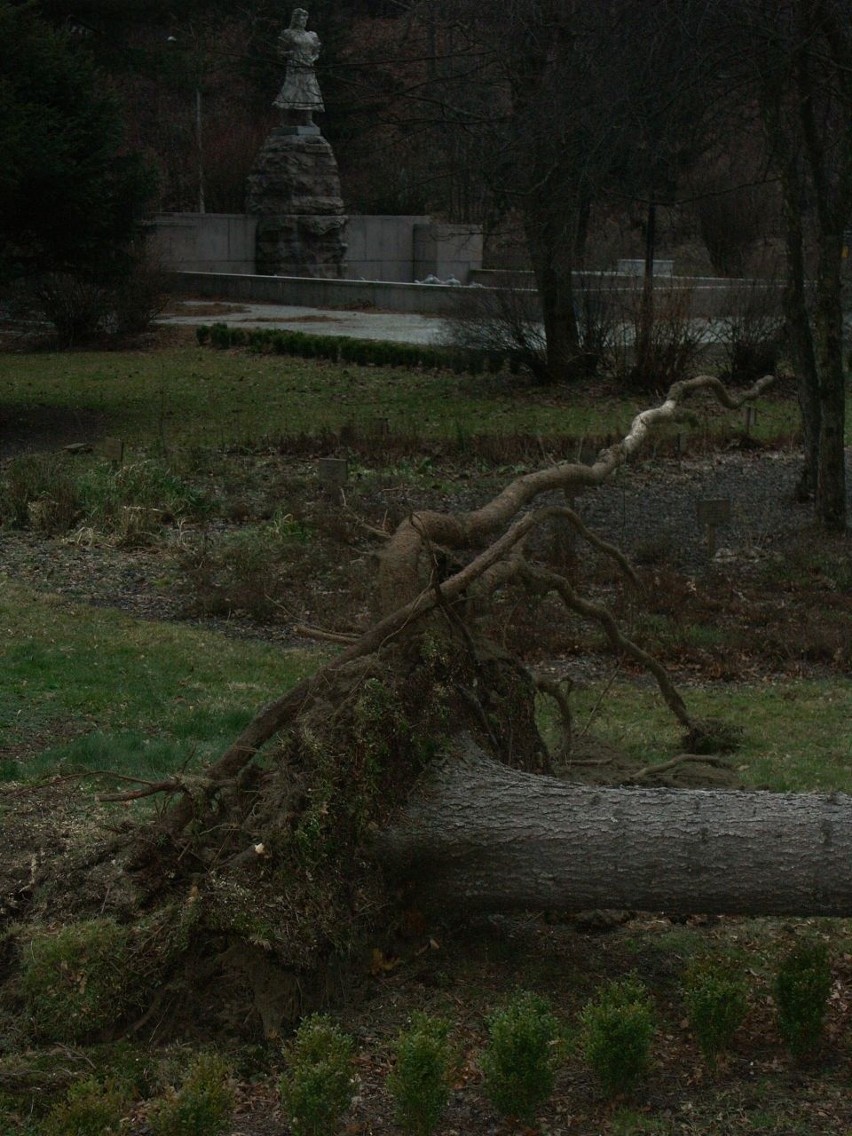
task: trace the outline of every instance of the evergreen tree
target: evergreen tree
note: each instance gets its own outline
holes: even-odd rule
[[[67,32],[51,28],[32,5],[0,0],[0,34],[4,47],[4,67],[0,85],[0,281],[35,278],[47,272],[59,271],[105,281],[120,276],[128,263],[127,250],[153,188],[153,179],[140,156],[124,148],[121,112],[117,100],[94,65],[85,45]]]

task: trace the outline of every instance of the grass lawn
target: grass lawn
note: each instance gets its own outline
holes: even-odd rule
[[[492,1015],[520,985],[549,999],[563,1030],[556,1088],[538,1119],[543,1136],[848,1136],[852,1129],[849,1071],[852,1058],[852,929],[847,919],[735,919],[625,913],[623,921],[584,924],[560,912],[511,914],[458,927],[414,910],[386,929],[383,907],[370,941],[351,960],[353,973],[330,977],[333,1012],[357,1040],[356,1097],[345,1119],[347,1132],[395,1134],[387,1084],[396,1033],[420,1010],[448,1020],[458,1061],[445,1131],[480,1136],[507,1130],[482,1091],[482,1058]],[[5,886],[0,887],[0,961],[13,977],[0,983],[0,1135],[114,1131],[143,1136],[179,1086],[201,1045],[177,1032],[166,1045],[167,1019],[189,988],[171,973],[125,1017],[125,1034],[94,1045],[83,1032],[67,1045],[39,1030],[20,983],[37,939],[62,937],[52,904],[91,886],[96,913],[118,911],[85,844],[115,831],[115,819],[150,819],[153,798],[119,807],[94,795],[116,787],[110,775],[156,780],[216,758],[260,707],[318,667],[332,648],[298,649],[224,633],[220,624],[141,619],[103,605],[106,591],[83,588],[67,550],[69,529],[37,530],[27,491],[11,524],[32,525],[19,539],[39,545],[29,585],[0,565],[0,830],[6,832]],[[236,539],[242,564],[261,548],[259,576],[266,597],[273,562],[288,589],[304,588],[318,623],[333,620],[335,587],[352,603],[356,588],[341,585],[334,571],[365,535],[335,515],[322,572],[296,572],[300,554],[321,544],[323,510],[294,521],[301,481],[272,466],[284,457],[250,451],[282,435],[312,434],[386,417],[393,436],[458,442],[479,433],[586,439],[618,434],[647,402],[637,398],[511,388],[504,380],[331,364],[187,346],[153,351],[4,356],[0,408],[15,424],[51,412],[163,461],[136,465],[205,472],[211,508],[191,515],[186,528],[200,539]],[[749,662],[749,682],[723,682],[693,661],[681,691],[692,715],[742,727],[742,745],[729,759],[743,785],[783,791],[852,792],[852,687],[839,666],[813,666],[795,679]],[[233,1041],[251,1019],[256,991],[278,998],[274,950],[262,935],[249,941],[254,995],[229,939],[216,959],[178,955],[177,969],[199,965],[208,977],[204,1047],[214,1038],[238,1085],[236,1117],[215,1130],[258,1136],[288,1130],[276,1087],[289,1066],[277,1034]],[[579,1013],[605,983],[631,975],[646,986],[656,1021],[647,1074],[633,1092],[603,1097],[578,1044]],[[614,681],[578,679],[571,697],[575,736],[587,730],[642,765],[666,761],[681,751],[680,731],[648,676],[629,682],[621,671]],[[93,481],[85,459],[72,458],[89,479],[88,556],[107,546],[140,579],[139,538],[169,587],[167,565],[180,512],[153,500],[109,496],[122,467],[92,462],[104,475]],[[776,1023],[772,985],[778,963],[792,946],[817,938],[830,948],[833,968],[823,1045],[808,1063],[796,1063],[785,1050]],[[715,1068],[703,1061],[684,1005],[683,982],[691,961],[708,957],[734,964],[749,983],[748,1018]],[[97,970],[84,953],[46,972],[45,997],[83,1000],[97,993]],[[199,881],[218,872],[201,859],[173,891],[175,926],[193,934]],[[773,396],[761,408],[756,434],[770,440],[796,433],[795,399]],[[685,602],[678,609],[691,645],[724,652],[729,627],[687,620]],[[743,419],[711,409],[698,414],[697,434],[738,433]],[[241,872],[266,872],[261,831],[237,854]],[[160,925],[131,909],[129,943],[154,945]],[[799,603],[789,562],[781,579],[763,584],[766,595]],[[392,470],[378,449],[370,468],[412,487],[417,477],[403,462]],[[481,471],[460,446],[447,478],[468,479]],[[230,994],[241,1001],[238,1021],[217,1015]],[[100,916],[87,924],[108,937],[125,933]],[[201,1100],[186,1122],[211,1132]],[[62,481],[57,477],[34,500],[44,505]],[[357,549],[371,584],[371,547]],[[38,878],[51,859],[58,884]],[[275,877],[274,906],[288,889]],[[581,674],[589,659],[581,645],[576,654]],[[155,488],[182,486],[150,475]],[[109,1128],[95,1114],[109,1104]],[[106,976],[120,969],[108,955]],[[217,1089],[229,1080],[218,1065]]]
[[[720,719],[743,729],[742,746],[729,758],[745,785],[779,791],[837,791],[852,793],[852,735],[848,729],[852,714],[852,689],[846,679],[819,680],[769,680],[759,683],[714,683],[681,689],[690,712],[699,719]],[[578,691],[575,699],[577,730],[589,724],[594,733],[645,765],[679,752],[679,728],[653,685],[646,680],[638,685],[617,681],[602,698],[602,684],[592,684]]]
[[[455,439],[473,434],[518,434],[597,439],[622,434],[636,413],[654,401],[640,396],[604,394],[588,399],[579,391],[518,387],[517,382],[439,372],[408,372],[395,368],[350,366],[188,346],[153,352],[75,352],[4,356],[1,402],[6,408],[65,409],[71,419],[86,412],[104,415],[108,430],[130,445],[160,452],[258,443],[281,436],[339,430],[347,423],[368,432],[376,416],[387,420],[390,433],[429,439]],[[798,427],[794,396],[763,399],[754,436],[767,439],[792,436]],[[700,412],[692,429],[696,436],[726,434],[741,427],[741,417],[713,408]]]
[[[281,693],[318,665],[318,653],[284,649],[256,641],[235,640],[187,625],[138,620],[116,611],[70,604],[55,596],[33,593],[0,575],[0,666],[4,675],[0,693],[0,779],[79,769],[105,769],[136,776],[162,776],[189,763],[212,758],[225,747],[262,704]]]

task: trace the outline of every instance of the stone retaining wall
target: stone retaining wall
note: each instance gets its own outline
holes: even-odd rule
[[[466,285],[482,262],[482,233],[478,226],[445,224],[420,215],[355,215],[349,217],[342,238],[346,246],[342,276],[348,280],[411,283],[432,276],[444,281],[453,278]],[[155,215],[151,221],[149,241],[165,268],[174,271],[255,275],[258,216],[235,214],[164,213]]]
[[[170,275],[173,291],[183,296],[322,308],[355,309],[364,308],[406,313],[443,315],[455,313],[470,289],[458,286],[383,281],[247,275],[210,272],[176,272]],[[674,277],[657,286],[657,297],[685,292],[690,295],[690,317],[697,319],[720,319],[734,312],[741,313],[748,302],[780,311],[781,286],[770,282]],[[585,287],[592,291],[599,286],[623,301],[626,309],[640,295],[642,282],[636,278],[590,273],[583,276]]]

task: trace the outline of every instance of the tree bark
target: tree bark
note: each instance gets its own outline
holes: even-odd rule
[[[797,379],[797,393],[802,423],[804,461],[797,492],[799,500],[812,500],[816,494],[817,469],[819,464],[820,410],[818,373],[809,312],[804,248],[805,244],[801,211],[797,203],[803,199],[803,191],[797,174],[795,161],[787,157],[783,163],[782,178],[784,189],[787,278],[784,294],[784,308],[789,344]],[[784,138],[778,130],[775,138]]]
[[[845,376],[843,358],[843,320],[841,302],[842,282],[841,278],[842,236],[839,231],[832,234],[822,234],[820,241],[820,261],[815,318],[817,354],[819,366],[819,443],[815,501],[818,520],[827,531],[844,532],[846,527],[845,441]]]
[[[806,458],[799,490],[801,496],[814,496],[816,519],[825,530],[843,532],[846,526],[845,432],[845,381],[843,357],[842,276],[842,239],[852,207],[852,34],[849,29],[848,5],[829,0],[798,0],[786,6],[758,5],[751,10],[760,27],[754,61],[760,90],[761,112],[781,180],[785,201],[788,271],[785,312],[798,379]],[[811,205],[814,211],[816,256],[813,296],[805,286],[803,217]],[[742,5],[734,6],[736,26],[741,29]]]
[[[619,908],[668,912],[764,915],[852,915],[852,796],[737,791],[624,788],[603,789],[572,785],[551,777],[523,773],[493,762],[466,738],[451,755],[431,768],[394,825],[379,836],[377,851],[384,865],[414,886],[418,901],[460,911],[499,912],[513,910]]]
[[[579,363],[581,350],[574,304],[573,259],[566,254],[564,235],[554,229],[554,218],[549,216],[541,217],[542,203],[531,204],[528,200],[524,206],[525,214],[524,221],[527,243],[539,295],[546,343],[547,376],[550,382],[560,382],[569,379]],[[549,188],[543,193],[549,203]]]

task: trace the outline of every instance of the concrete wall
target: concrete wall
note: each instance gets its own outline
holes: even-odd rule
[[[346,278],[356,280],[410,282],[414,281],[414,226],[430,223],[428,216],[362,215],[349,216],[343,238],[347,245],[346,260]]]
[[[783,285],[772,281],[715,277],[692,277],[667,275],[656,278],[655,292],[660,301],[667,296],[688,295],[690,316],[697,319],[717,319],[747,310],[780,313]],[[628,273],[587,271],[574,273],[574,282],[576,290],[592,293],[601,290],[610,295],[627,310],[633,310],[644,285],[643,276]],[[505,287],[525,290],[534,288],[533,273],[481,269],[472,271],[470,282],[489,289]]]
[[[345,279],[412,283],[432,275],[441,280],[452,278],[467,284],[472,270],[480,267],[482,259],[482,234],[477,227],[443,224],[421,215],[354,216],[348,219],[344,237],[347,246]],[[165,268],[176,271],[239,274],[254,274],[257,218],[240,214],[171,213],[155,215],[151,225],[150,242]]]
[[[482,265],[482,231],[478,226],[454,225],[432,221],[428,216],[406,215],[354,215],[349,217],[344,236],[348,246],[346,256],[346,279],[358,280],[402,282],[410,283],[424,280],[431,276],[443,281],[453,278],[466,285],[469,281],[471,272]]]
[[[436,315],[456,314],[470,292],[468,288],[437,284],[328,279],[193,272],[174,272],[169,281],[175,294],[191,297],[335,309],[374,308],[379,310]],[[697,319],[718,319],[743,310],[746,303],[754,303],[763,292],[768,309],[780,311],[782,290],[778,284],[755,281],[676,277],[656,286],[659,301],[668,295],[684,292],[689,296],[691,317]],[[641,292],[642,278],[614,278],[612,274],[600,274],[602,287],[627,311],[634,309]],[[590,292],[595,290],[594,273],[587,273],[585,283]],[[493,289],[479,286],[482,296],[488,296]],[[528,294],[535,301],[536,295],[532,291]]]
[[[470,283],[472,272],[482,266],[483,240],[481,226],[455,225],[437,222],[428,222],[414,226],[414,280],[424,280],[432,275],[442,282],[453,278],[462,284]]]
[[[255,271],[255,236],[257,223],[255,218],[244,214],[228,214],[169,213],[155,215],[152,222],[149,244],[166,269],[177,270],[249,274]]]
[[[432,276],[444,281],[453,278],[464,284],[469,282],[471,272],[482,265],[482,232],[478,226],[454,225],[432,221],[428,216],[406,215],[354,215],[349,217],[344,238],[348,245],[346,257],[348,279],[377,281],[416,282]]]
[[[191,272],[174,272],[170,278],[171,290],[176,294],[194,298],[208,298],[242,302],[253,302],[335,309],[374,308],[379,310],[434,315],[446,315],[456,311],[467,290],[457,286],[433,285],[412,283],[269,276]]]

